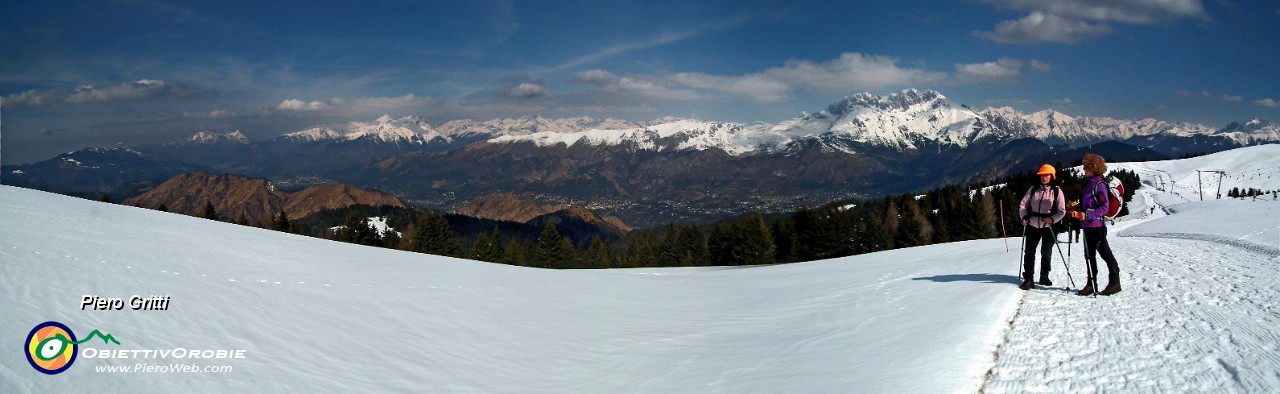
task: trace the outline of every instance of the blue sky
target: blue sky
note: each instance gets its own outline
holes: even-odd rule
[[[423,116],[437,124],[459,118],[486,119],[537,115],[550,118],[586,116],[648,121],[669,115],[717,121],[777,123],[859,92],[886,94],[909,88],[935,89],[957,102],[976,108],[1009,106],[1027,112],[1051,108],[1072,115],[1159,119],[1219,126],[1256,117],[1280,122],[1280,33],[1280,3],[1272,1],[1209,0],[708,1],[371,1],[209,2],[115,1],[72,2],[19,0],[6,3],[0,21],[0,93],[4,100],[0,121],[0,160],[7,164],[35,161],[81,147],[173,139],[200,131],[241,131],[253,138],[267,138],[315,124],[373,119],[382,114]]]

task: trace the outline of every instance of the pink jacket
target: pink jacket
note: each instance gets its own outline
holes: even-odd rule
[[[1030,226],[1037,228],[1043,228],[1048,226],[1046,219],[1052,219],[1053,224],[1060,221],[1066,216],[1064,196],[1061,189],[1046,185],[1035,185],[1024,196],[1019,205],[1019,211],[1020,217],[1028,221]]]

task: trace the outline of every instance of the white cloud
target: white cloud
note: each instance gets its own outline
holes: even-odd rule
[[[972,34],[1003,44],[1016,44],[1042,42],[1054,42],[1072,44],[1097,38],[1110,34],[1113,30],[1105,23],[1110,22],[1129,24],[1149,24],[1167,22],[1188,18],[1209,22],[1209,18],[1200,0],[985,0],[990,4],[1003,8],[1030,13],[1021,19],[1000,22],[992,32],[980,31]]]
[[[285,99],[277,107],[278,110],[289,111],[313,111],[322,110],[330,108],[330,104],[325,102],[317,101],[308,102],[297,99]],[[339,103],[343,100],[334,98],[331,102]]]
[[[607,71],[599,69],[594,69],[582,72],[581,72],[574,76],[573,80],[576,82],[597,85],[610,85],[615,83],[618,81],[618,77]]]
[[[42,92],[35,90],[30,90],[19,93],[16,93],[3,97],[3,107],[37,106],[41,106],[58,102],[62,102],[64,98],[51,92]]]
[[[666,100],[691,100],[701,98],[697,93],[686,89],[675,89],[655,82],[650,80],[627,77],[623,77],[618,79],[617,83],[609,87],[620,92],[637,94],[645,97]]]
[[[698,73],[682,73],[671,76],[668,80],[687,86],[745,95],[763,102],[784,100],[792,89],[801,88],[824,92],[845,92],[861,90],[880,90],[891,87],[914,86],[931,83],[945,79],[947,74],[916,68],[901,67],[898,60],[887,56],[867,55],[859,53],[845,53],[835,59],[820,63],[804,60],[789,60],[783,66],[770,68],[759,72],[740,76],[727,76]]]
[[[1263,99],[1254,101],[1255,104],[1265,107],[1270,108],[1280,108],[1280,101],[1275,100],[1271,98],[1265,98]]]
[[[985,38],[1001,44],[1017,44],[1041,42],[1054,42],[1072,44],[1093,39],[1112,33],[1111,27],[1104,24],[1091,24],[1083,20],[1061,17],[1056,15],[1039,12],[1034,12],[1020,19],[1011,21],[1005,21],[998,24],[993,32],[980,31],[972,33],[978,37]]]
[[[1054,66],[1049,63],[1033,59],[1029,61],[1029,67],[1033,70],[1038,72],[1047,73],[1054,72],[1055,70]]]
[[[224,110],[212,110],[214,111],[202,112],[183,112],[183,117],[188,118],[201,118],[205,119],[224,118],[238,116],[238,113]]]
[[[161,80],[144,79],[136,81],[117,84],[83,85],[69,91],[50,90],[46,91],[29,90],[24,92],[4,96],[4,106],[39,106],[59,104],[81,104],[188,98],[206,96],[213,93],[186,85],[169,83]]]
[[[1219,96],[1219,98],[1226,101],[1235,102],[1239,102],[1243,101],[1243,97],[1241,96],[1237,96],[1224,94]]]
[[[406,95],[395,97],[367,97],[358,99],[352,104],[353,108],[398,108],[435,103],[437,101],[429,98],[419,98],[414,94],[406,94]]]
[[[669,77],[670,81],[689,87],[727,92],[748,96],[763,102],[775,102],[786,98],[790,86],[786,83],[765,77],[760,74],[752,74],[738,77],[720,76],[702,73],[679,73]]]
[[[418,97],[413,94],[407,94],[402,96],[390,97],[366,97],[354,99],[347,99],[340,97],[335,97],[325,101],[307,101],[300,99],[287,99],[280,102],[274,109],[280,111],[301,111],[305,112],[316,111],[380,110],[435,104],[439,102],[436,99]]]
[[[988,62],[973,64],[956,64],[956,83],[967,84],[1015,83],[1022,81],[1021,70],[1023,63],[1019,60],[1007,58],[1001,58],[994,62]]]
[[[1210,20],[1200,0],[985,0],[998,7],[1020,11],[1036,12],[1055,15],[1063,17],[1099,21],[1107,21],[1131,24],[1147,24],[1172,21],[1184,18],[1200,19],[1205,21]]]
[[[552,94],[541,85],[542,84],[525,82],[520,84],[510,90],[505,94],[509,97],[518,98],[533,98],[546,97]]]

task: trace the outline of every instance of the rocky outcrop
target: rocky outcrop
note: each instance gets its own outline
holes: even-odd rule
[[[250,224],[267,223],[283,209],[290,218],[300,218],[327,209],[339,209],[357,205],[406,207],[405,203],[396,196],[374,190],[359,188],[348,185],[315,185],[294,193],[283,190],[268,180],[229,174],[215,175],[203,172],[194,172],[176,176],[141,195],[125,200],[124,204],[156,209],[163,206],[171,212],[197,216],[206,203],[212,204],[222,221],[236,221],[243,218]]]

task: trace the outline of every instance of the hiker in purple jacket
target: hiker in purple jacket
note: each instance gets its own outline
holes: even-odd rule
[[[1102,176],[1107,170],[1105,159],[1095,154],[1086,154],[1083,160],[1084,174],[1087,180],[1078,210],[1071,212],[1071,218],[1081,221],[1084,237],[1085,258],[1089,276],[1087,283],[1077,294],[1084,296],[1091,295],[1095,292],[1098,271],[1097,256],[1101,255],[1109,270],[1108,284],[1099,294],[1108,296],[1121,291],[1118,265],[1107,240],[1107,230],[1104,219],[1109,209],[1108,186]]]
[[[1060,188],[1052,183],[1056,176],[1056,170],[1050,164],[1044,164],[1037,173],[1040,182],[1028,190],[1019,204],[1019,211],[1024,230],[1023,282],[1020,288],[1025,291],[1034,287],[1034,261],[1037,244],[1041,250],[1041,270],[1038,283],[1043,286],[1053,285],[1048,276],[1051,267],[1052,247],[1056,241],[1053,231],[1049,226],[1062,220],[1065,215],[1065,199]]]

